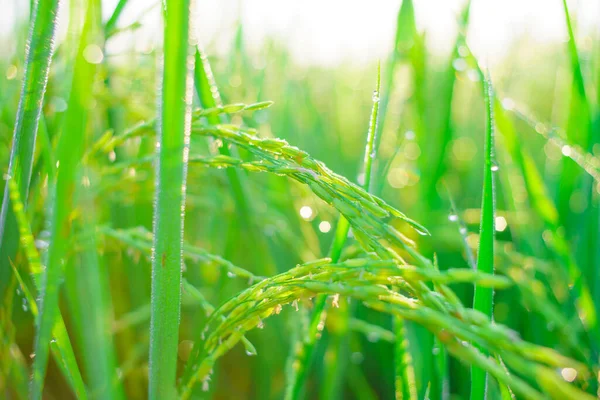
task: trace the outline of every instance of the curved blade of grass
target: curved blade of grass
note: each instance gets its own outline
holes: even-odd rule
[[[59,166],[57,170],[51,215],[50,241],[48,249],[48,261],[41,289],[40,314],[34,347],[35,353],[31,391],[32,398],[37,399],[41,397],[48,358],[48,345],[50,341],[52,328],[58,312],[59,286],[67,256],[71,230],[71,214],[73,209],[75,189],[78,185],[77,178],[78,168],[82,158],[89,106],[93,98],[91,88],[97,67],[85,60],[84,51],[88,45],[94,45],[98,39],[96,33],[96,7],[90,3],[86,12],[86,19],[79,45],[74,71],[73,79],[64,128],[58,144],[57,159]]]
[[[286,399],[298,399],[303,391],[316,344],[324,325],[325,311],[327,296],[320,296],[316,299],[314,309],[311,318],[307,335],[297,344],[294,352],[289,355],[295,359],[289,363],[293,366],[293,371],[288,377]],[[376,138],[380,97],[381,76],[379,64],[378,66],[376,88],[373,95],[373,106],[370,119],[363,162],[364,174],[364,188],[368,191],[371,181],[371,175],[373,164],[376,154]],[[331,258],[335,263],[340,259],[341,253],[347,238],[350,226],[349,222],[340,215],[330,253]]]
[[[494,247],[495,225],[495,179],[494,175],[497,168],[494,162],[495,153],[494,146],[494,94],[489,76],[486,76],[484,82],[484,93],[486,105],[486,121],[483,192],[479,247],[477,259],[477,267],[478,271],[492,274],[494,270]],[[480,287],[476,284],[474,294],[473,309],[478,311],[490,319],[493,314],[493,289]],[[487,394],[487,375],[485,371],[477,367],[471,367],[471,391],[470,398],[474,400],[485,399]],[[480,350],[486,354],[485,350]]]
[[[152,288],[149,369],[149,399],[175,398],[175,389],[181,292],[182,249],[185,206],[186,181],[191,112],[191,75],[189,59],[189,47],[190,1],[167,0],[165,12],[163,80],[162,84],[160,132],[157,143],[158,161],[156,171],[154,219],[154,250],[152,260]]]
[[[13,139],[7,175],[14,179],[20,191],[20,196],[25,204],[27,203],[38,124],[42,109],[50,65],[54,49],[54,41],[57,23],[57,15],[59,0],[36,0],[32,5],[28,43],[26,49],[24,78],[14,128]],[[8,186],[6,185],[0,213],[0,298],[2,298],[10,271],[10,259],[14,260],[19,244],[19,236],[17,224],[10,202]]]
[[[102,399],[124,399],[123,384],[113,379],[117,374],[116,353],[110,330],[111,326],[111,311],[110,302],[108,297],[110,293],[106,275],[107,270],[99,258],[96,244],[95,227],[93,223],[94,213],[91,203],[89,189],[82,188],[82,200],[79,205],[83,211],[82,219],[74,227],[74,234],[81,238],[79,254],[72,261],[72,268],[68,268],[65,274],[65,285],[73,330],[81,347],[81,357],[84,363],[89,392],[93,398]]]

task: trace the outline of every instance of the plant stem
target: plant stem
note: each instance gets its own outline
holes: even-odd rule
[[[488,75],[484,81],[484,93],[486,105],[486,116],[487,120],[485,136],[485,151],[483,192],[479,248],[477,260],[477,269],[482,272],[492,274],[494,269],[495,204],[495,179],[494,175],[497,167],[494,163],[494,111],[493,107],[494,99],[493,89]],[[475,285],[473,308],[492,319],[493,315],[493,289]],[[487,394],[487,373],[474,365],[471,370],[471,400],[485,399]],[[486,350],[480,348],[483,354],[488,354]]]
[[[152,288],[149,369],[149,399],[170,399],[176,396],[175,386],[181,295],[182,244],[184,223],[187,165],[191,116],[191,71],[189,37],[189,21],[190,1],[167,0],[165,14],[163,77],[161,99],[161,120],[157,145],[158,161],[156,173],[154,219],[154,251],[152,261]]]

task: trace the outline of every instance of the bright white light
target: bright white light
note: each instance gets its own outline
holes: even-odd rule
[[[304,205],[306,206],[302,206],[299,211],[301,217],[305,220],[310,220],[313,214],[313,210],[312,209],[310,206]]]
[[[496,231],[501,232],[503,232],[507,227],[507,223],[506,219],[502,216],[497,216],[495,219],[495,223]]]
[[[386,59],[390,52],[394,38],[397,13],[402,0],[380,0],[376,2],[333,0],[307,0],[300,2],[273,0],[223,0],[214,2],[204,1],[195,8],[192,25],[200,44],[205,45],[211,54],[228,54],[234,42],[238,19],[243,24],[244,44],[251,51],[260,48],[268,37],[273,37],[288,47],[296,63],[329,65],[345,63],[363,64]],[[536,0],[513,0],[495,1],[473,0],[471,9],[468,36],[469,46],[481,62],[491,66],[500,61],[515,41],[526,36],[534,43],[563,42],[567,35],[562,5],[560,1]],[[448,53],[455,40],[458,16],[466,0],[422,0],[414,2],[418,30],[426,31],[427,51]],[[145,13],[150,4],[161,4],[144,0],[129,0],[118,25],[124,27],[136,21],[143,12],[142,27],[135,31],[116,35],[107,44],[109,53],[119,53],[133,46],[138,50],[152,49],[155,43],[160,43],[162,34],[160,5]],[[577,36],[581,39],[597,31],[600,2],[596,0],[568,0],[571,17],[577,20]],[[4,2],[0,20],[0,40],[10,36],[16,22],[28,18],[28,2]],[[59,41],[66,37],[69,7],[63,6],[60,11]],[[119,0],[104,0],[103,5],[103,19],[108,20]]]
[[[319,228],[320,232],[325,233],[329,232],[331,229],[331,224],[327,221],[322,221],[321,223],[320,221]]]

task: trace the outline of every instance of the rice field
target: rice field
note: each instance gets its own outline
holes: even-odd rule
[[[416,17],[421,1],[399,0],[393,45],[385,58],[364,64],[349,61],[333,66],[306,65],[294,58],[286,44],[274,39],[251,47],[240,21],[226,55],[196,38],[194,9],[203,10],[200,0],[165,0],[148,6],[161,9],[160,42],[145,51],[133,45],[120,54],[110,53],[110,43],[142,32],[143,18],[130,25],[121,21],[131,3],[96,0],[33,0],[20,6],[27,11],[0,40],[0,163],[2,178],[0,221],[0,399],[382,399],[425,400],[592,399],[600,397],[600,50],[600,32],[578,36],[578,19],[571,1],[553,2],[562,12],[568,38],[540,47],[526,37],[511,46],[502,62],[487,67],[470,48],[471,0],[456,15],[457,34],[448,55],[433,51]]]

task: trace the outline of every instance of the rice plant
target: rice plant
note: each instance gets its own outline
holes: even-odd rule
[[[352,60],[327,69],[298,62],[286,44],[270,39],[258,46],[249,45],[243,19],[238,20],[226,54],[214,43],[198,43],[197,13],[207,12],[200,2],[167,0],[137,11],[134,0],[36,0],[16,6],[20,13],[0,41],[0,157],[4,186],[0,216],[0,397],[10,399],[199,399],[203,398],[268,399],[590,399],[599,397],[599,250],[600,137],[598,37],[579,37],[571,2],[559,2],[568,40],[538,50],[526,61],[518,56],[533,45],[525,39],[507,52],[502,63],[486,66],[470,48],[471,1],[455,14],[457,32],[448,55],[433,50],[417,17],[424,3],[408,0],[398,2],[395,33],[387,57],[362,65]],[[157,37],[145,48],[133,39],[148,36],[148,27]],[[160,19],[160,30],[145,18],[155,10]],[[535,79],[523,72],[535,69]]]

